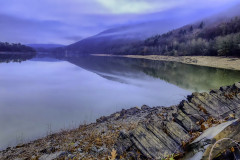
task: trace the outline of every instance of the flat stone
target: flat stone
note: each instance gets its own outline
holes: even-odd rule
[[[235,88],[240,89],[240,82],[236,83],[234,85]]]
[[[62,151],[58,151],[60,152],[56,152],[51,154],[45,154],[40,157],[39,160],[52,160],[58,158],[61,154],[65,153]]]

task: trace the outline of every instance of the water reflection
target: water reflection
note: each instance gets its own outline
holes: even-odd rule
[[[34,58],[36,54],[34,53],[13,53],[5,52],[1,52],[0,55],[0,63],[4,63],[15,62],[20,62],[28,60]]]
[[[32,139],[45,135],[51,131],[56,131],[64,128],[75,127],[79,124],[85,122],[93,122],[97,118],[103,115],[107,115],[125,108],[146,104],[150,106],[170,106],[178,103],[193,91],[207,91],[212,88],[217,88],[221,86],[231,84],[240,80],[240,72],[228,70],[188,65],[179,63],[155,61],[139,59],[118,58],[108,57],[62,57],[58,60],[53,58],[37,58],[19,63],[0,63],[0,149],[9,145],[13,145],[24,140]],[[18,58],[18,61],[26,60],[26,58]],[[9,62],[8,58],[5,62]]]
[[[240,81],[240,71],[238,71],[223,69],[191,65],[174,62],[156,61],[141,59],[120,58],[112,57],[98,57],[94,56],[88,57],[69,57],[64,59],[70,62],[81,67],[98,74],[105,78],[116,81],[123,82],[123,79],[119,79],[118,76],[131,77],[131,76],[140,79],[143,73],[152,77],[158,78],[192,92],[201,92],[208,91],[212,89],[216,89],[222,86],[229,85]]]
[[[111,62],[111,59],[103,60],[92,59],[88,57],[76,60],[76,64],[72,61],[61,61],[49,58],[34,59],[20,63],[0,63],[0,148],[3,148],[9,145],[13,145],[24,140],[32,139],[45,135],[49,130],[56,131],[64,128],[75,127],[79,124],[85,122],[93,122],[97,118],[103,115],[108,115],[124,108],[128,108],[145,104],[152,106],[162,105],[165,106],[176,104],[187,95],[191,93],[190,92],[157,78],[153,78],[134,67],[128,67],[128,60],[125,65],[120,65],[115,61]],[[82,61],[85,65],[79,67]],[[120,63],[124,63],[123,58]]]

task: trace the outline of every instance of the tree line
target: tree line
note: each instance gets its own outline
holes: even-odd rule
[[[12,43],[4,42],[0,42],[0,52],[36,52],[33,48],[23,45],[19,43]]]

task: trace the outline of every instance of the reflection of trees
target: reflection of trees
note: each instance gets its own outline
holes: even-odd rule
[[[35,57],[35,53],[0,53],[0,63],[6,62],[4,63],[15,62],[20,62],[25,61],[29,59],[33,59],[31,58]]]
[[[123,76],[127,76],[131,75],[131,77],[140,78],[138,73],[144,73],[149,76],[161,79],[167,82],[171,83],[180,87],[186,89],[193,91],[206,91],[210,89],[214,89],[225,85],[229,85],[234,83],[240,81],[240,71],[237,71],[221,69],[191,65],[174,62],[154,61],[150,60],[138,59],[123,58],[109,57],[98,57],[90,56],[88,57],[83,57],[75,58],[77,57],[68,58],[66,60],[70,62],[85,69],[99,74],[100,73],[119,75]]]
[[[231,70],[222,69],[206,67],[197,66],[193,65],[189,65],[173,62],[166,62],[156,61],[154,62],[150,62],[148,67],[143,68],[143,72],[151,76],[162,79],[168,82],[189,90],[196,91],[206,91],[210,89],[215,89],[220,87],[221,86],[229,85],[234,83],[240,81],[240,72]]]

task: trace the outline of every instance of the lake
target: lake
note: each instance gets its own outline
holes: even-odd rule
[[[0,59],[0,149],[10,146],[29,141],[63,129],[77,128],[79,124],[94,122],[99,117],[105,115],[109,115],[117,111],[137,106],[140,107],[145,104],[151,106],[169,106],[177,104],[188,95],[195,91],[202,92],[212,89],[216,89],[224,85],[229,85],[234,83],[240,81],[240,72],[236,71],[182,64],[173,62],[155,61],[139,59],[120,58],[112,57],[98,57],[91,56],[87,57],[63,57],[59,59],[49,58],[32,58],[34,59],[11,57]]]

